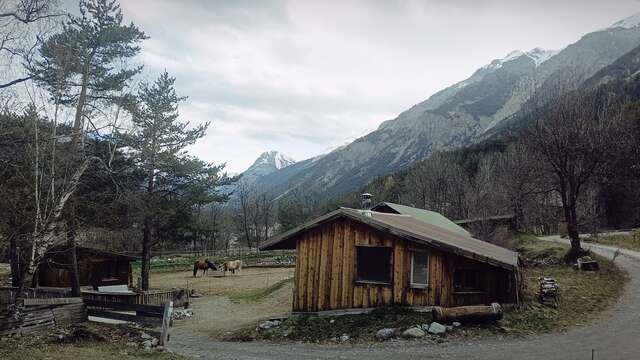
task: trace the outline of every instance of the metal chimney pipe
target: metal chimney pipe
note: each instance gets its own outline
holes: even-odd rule
[[[371,217],[372,197],[372,195],[368,193],[365,193],[361,195],[362,207],[363,214],[368,217]]]

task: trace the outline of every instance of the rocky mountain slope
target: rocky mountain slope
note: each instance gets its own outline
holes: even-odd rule
[[[576,42],[559,51],[536,49],[527,52],[515,51],[479,69],[469,78],[445,89],[400,114],[397,118],[385,122],[376,130],[343,147],[321,156],[303,161],[269,173],[256,179],[262,188],[281,196],[296,187],[321,192],[328,197],[341,195],[362,186],[378,176],[402,169],[438,150],[449,150],[471,144],[503,128],[504,124],[515,119],[518,112],[536,90],[544,91],[553,81],[570,73],[573,81],[578,86],[640,44],[640,16],[635,16],[617,23],[610,27],[586,35]]]

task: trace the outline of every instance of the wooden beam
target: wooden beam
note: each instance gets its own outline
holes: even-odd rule
[[[172,324],[173,302],[171,301],[165,304],[164,309],[164,313],[162,321],[162,326],[161,335],[159,343],[160,346],[166,346],[166,344],[169,340],[170,336],[169,333],[169,329]]]
[[[83,299],[80,297],[71,297],[69,298],[55,298],[37,299],[39,298],[31,299],[24,299],[24,306],[52,305],[75,304],[83,303]]]

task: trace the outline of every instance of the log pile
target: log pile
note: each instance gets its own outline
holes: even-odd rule
[[[558,308],[559,286],[556,280],[552,278],[541,277],[537,280],[539,280],[539,299],[541,304]]]

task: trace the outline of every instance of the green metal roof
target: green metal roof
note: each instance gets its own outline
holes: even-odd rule
[[[432,225],[437,226],[464,236],[472,236],[469,232],[459,225],[455,223],[439,213],[432,211],[396,204],[387,202],[383,202],[375,206],[372,210],[376,212],[376,208],[386,205],[400,214],[410,216],[416,219]]]

